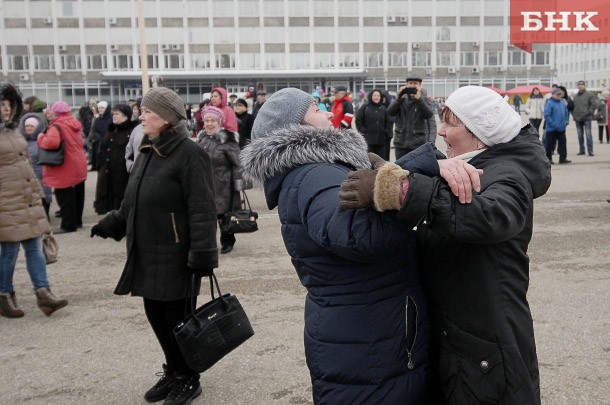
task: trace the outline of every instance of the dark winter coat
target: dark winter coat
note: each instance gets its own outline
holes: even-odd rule
[[[125,151],[132,130],[140,123],[128,120],[118,125],[111,123],[106,134],[101,140],[99,154],[98,173],[94,206],[95,212],[100,215],[104,214],[115,209],[119,209],[123,199],[129,176],[126,166]]]
[[[189,296],[191,269],[209,269],[218,267],[218,258],[216,242],[216,217],[211,162],[208,154],[189,139],[188,129],[180,125],[177,134],[164,132],[154,144],[145,136],[140,147],[141,153],[133,166],[121,208],[106,215],[99,223],[102,230],[117,241],[127,236],[127,260],[121,277],[115,290],[115,294],[128,294],[156,300],[178,300]]]
[[[575,121],[591,121],[593,117],[594,112],[597,107],[597,99],[596,95],[592,92],[586,90],[582,92],[578,92],[574,95],[573,100],[574,108],[572,112],[572,115]]]
[[[249,112],[245,112],[241,115],[236,113],[236,117],[238,125],[239,141],[239,145],[241,149],[251,141],[251,134],[252,128],[254,121],[253,115],[248,113]]]
[[[112,122],[111,107],[110,109],[110,105],[104,112],[103,116],[96,116],[92,121],[90,133],[88,138],[90,142],[99,142],[104,136],[107,132],[109,126]]]
[[[408,95],[402,98],[398,98],[389,105],[388,110],[388,114],[396,117],[394,128],[394,145],[399,148],[414,149],[426,143],[429,132],[430,132],[428,120],[434,116],[432,109],[422,92],[422,97],[418,100],[411,99]]]
[[[39,134],[45,132],[47,123],[45,119],[41,118],[40,113],[26,113],[21,119],[19,125],[19,130],[26,140],[28,144],[28,152],[32,166],[38,180],[42,187],[45,201],[50,204],[52,201],[52,188],[43,185],[43,166],[38,164],[38,151],[37,138]],[[25,133],[25,121],[30,118],[34,118],[38,121],[38,125],[35,130],[34,133],[29,136]]]
[[[239,193],[233,190],[232,180],[241,179],[239,155],[240,150],[236,133],[226,130],[222,130],[210,137],[202,131],[197,142],[199,146],[209,154],[212,162],[215,191],[215,197],[216,211],[218,215],[226,213],[230,210],[231,195],[233,194],[233,209],[239,205]]]
[[[87,104],[79,109],[79,119],[82,125],[83,129],[83,137],[87,137],[90,133],[93,120],[94,114],[88,104]]]
[[[410,177],[410,185],[398,217],[410,227],[416,226],[423,284],[428,298],[434,349],[439,353],[436,362],[448,404],[470,404],[493,403],[522,405],[540,403],[539,375],[532,318],[526,296],[529,282],[529,260],[527,251],[532,235],[534,206],[533,200],[545,194],[551,183],[550,163],[534,128],[528,125],[511,142],[494,145],[472,158],[469,163],[486,172],[481,178],[481,189],[470,204],[460,204],[442,179],[415,174]],[[429,143],[422,148],[431,148]]]
[[[369,168],[364,138],[353,130],[320,129],[300,125],[283,128],[266,137],[256,139],[241,152],[243,176],[263,184],[268,208],[278,208],[284,242],[301,282],[307,289],[305,308],[305,354],[313,385],[313,399],[315,404],[424,404],[427,391],[428,335],[426,304],[419,285],[414,242],[409,229],[396,220],[396,212],[379,213],[371,209],[345,210],[339,208],[339,186],[352,168]]]
[[[367,145],[384,145],[388,136],[389,129],[391,125],[386,107],[382,103],[374,104],[371,97],[373,92],[372,90],[369,94],[369,98],[368,103],[362,105],[358,110],[356,116],[356,127],[358,130],[365,138]]]

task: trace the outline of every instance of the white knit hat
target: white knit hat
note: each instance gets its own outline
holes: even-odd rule
[[[487,146],[492,146],[496,144],[509,142],[519,134],[521,127],[521,117],[498,93],[488,88],[477,86],[464,86],[452,93],[447,99],[445,104],[464,124],[471,132]]]

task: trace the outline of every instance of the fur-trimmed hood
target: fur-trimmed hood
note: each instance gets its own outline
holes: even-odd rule
[[[361,134],[353,130],[338,130],[333,128],[323,129],[305,125],[291,125],[277,130],[268,136],[256,139],[242,150],[240,156],[243,178],[259,183],[263,183],[275,176],[302,165],[314,163],[334,163],[341,164],[358,169],[371,167],[368,157],[366,143]]]
[[[46,122],[39,113],[29,112],[24,115],[21,118],[19,125],[19,131],[25,138],[29,142],[35,142],[39,134],[45,132],[47,124]],[[34,133],[28,136],[25,132],[25,121],[30,118],[34,118],[39,122]]]
[[[11,107],[11,112],[12,114],[10,122],[3,122],[0,117],[0,125],[4,125],[9,128],[18,128],[19,123],[21,116],[23,113],[23,104],[21,96],[19,90],[11,84],[7,83],[0,87],[0,100],[9,100]]]

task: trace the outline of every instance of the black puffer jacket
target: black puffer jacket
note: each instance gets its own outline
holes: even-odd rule
[[[534,199],[545,194],[551,183],[550,163],[534,129],[529,124],[510,142],[493,146],[471,159],[469,163],[485,171],[481,179],[481,191],[474,196],[471,204],[460,204],[442,180],[415,174],[410,177],[410,185],[398,217],[410,227],[417,226],[417,232],[423,284],[430,306],[433,346],[438,353],[437,365],[448,404],[498,403],[519,405],[540,403],[539,375],[532,318],[526,296],[529,282],[529,262],[527,251],[532,235]]]
[[[140,147],[141,154],[135,162],[120,209],[110,212],[98,223],[105,233],[117,240],[127,236],[127,261],[116,289],[115,294],[130,294],[156,300],[175,300],[185,298],[189,292],[191,277],[189,269],[210,269],[218,266],[216,239],[216,213],[210,156],[188,138],[188,131],[181,125],[178,134],[164,133],[154,145],[145,136]]]
[[[345,210],[339,208],[339,187],[351,168],[369,168],[364,139],[353,130],[318,129],[305,126],[293,126],[277,130],[267,137],[256,139],[242,151],[244,177],[265,183],[265,195],[269,209],[278,208],[284,242],[302,284],[307,288],[304,333],[306,359],[312,379],[314,403],[319,405],[356,404],[426,405],[428,374],[428,331],[426,304],[420,288],[416,263],[414,238],[410,234],[410,229],[397,221],[395,212],[380,213],[371,209]]]

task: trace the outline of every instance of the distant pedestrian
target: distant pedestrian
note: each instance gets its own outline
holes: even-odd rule
[[[322,102],[322,98],[319,92],[315,91],[311,94],[317,104],[319,109],[326,112],[328,109],[326,105]]]
[[[333,115],[331,122],[335,128],[346,129],[350,129],[352,126],[352,122],[354,115],[353,105],[347,97],[347,88],[344,86],[337,86],[335,89],[335,96],[331,111]]]
[[[239,142],[240,149],[242,149],[250,142],[251,138],[251,132],[254,121],[254,117],[248,111],[248,106],[246,100],[238,97],[233,104],[233,109],[234,109],[238,124]]]
[[[111,108],[112,122],[108,128],[107,132],[102,139],[100,146],[99,163],[94,206],[95,211],[98,215],[102,215],[119,208],[124,197],[125,189],[127,185],[129,173],[127,172],[125,154],[127,145],[134,127],[139,123],[131,120],[133,110],[128,104],[116,104]]]
[[[67,305],[67,301],[56,297],[51,291],[47,277],[45,258],[42,249],[42,235],[49,232],[50,227],[42,205],[43,193],[30,162],[27,142],[18,131],[19,119],[23,111],[22,99],[17,89],[8,83],[0,87],[0,315],[9,318],[19,318],[24,316],[24,312],[18,305],[13,284],[14,271],[20,247],[24,248],[26,266],[37,300],[38,307],[48,316]]]
[[[516,112],[518,113],[522,112],[520,110],[520,107],[522,103],[522,99],[520,95],[519,94],[515,94],[513,98],[513,104]]]
[[[38,135],[46,131],[46,120],[41,117],[39,113],[26,113],[21,119],[19,126],[19,130],[28,143],[28,152],[32,166],[43,191],[44,196],[42,202],[48,220],[49,218],[49,211],[52,200],[52,188],[43,185],[43,166],[37,163],[38,161],[38,149],[37,141]]]
[[[238,130],[237,120],[234,112],[232,108],[228,106],[227,96],[227,92],[225,88],[219,86],[214,88],[211,93],[210,100],[210,105],[211,105],[222,110],[225,118],[225,129],[233,132],[237,132]]]
[[[541,92],[538,87],[534,87],[525,105],[525,112],[529,117],[529,121],[532,126],[539,132],[541,123],[544,116],[544,109],[545,101]]]
[[[90,146],[90,156],[89,163],[90,161],[92,171],[97,171],[99,167],[99,155],[100,143],[104,135],[105,135],[112,120],[111,112],[106,101],[99,101],[97,105],[97,113],[94,117],[88,138]]]
[[[49,124],[46,133],[40,134],[37,142],[39,147],[47,149],[57,149],[63,140],[65,149],[64,161],[61,165],[53,166],[44,165],[43,170],[43,179],[44,185],[54,188],[57,201],[60,209],[61,223],[60,228],[53,230],[56,234],[75,231],[83,226],[82,218],[85,198],[85,181],[87,177],[87,163],[85,154],[82,146],[81,123],[72,116],[70,107],[65,101],[56,101],[48,109],[54,115]]]
[[[594,156],[593,149],[592,131],[591,122],[593,118],[593,115],[597,107],[597,99],[594,93],[586,90],[586,85],[584,81],[578,81],[578,92],[573,96],[574,108],[572,113],[576,126],[579,144],[579,151],[577,155],[585,155],[585,138],[586,140],[586,148],[589,156]]]
[[[368,95],[368,102],[362,105],[358,110],[356,116],[356,129],[363,135],[368,147],[368,151],[376,154],[382,157],[386,155],[386,141],[388,136],[388,132],[391,131],[391,123],[385,105],[382,104],[382,92],[378,89],[372,89]]]
[[[610,92],[607,89],[601,92],[601,97],[598,101],[596,112],[596,118],[598,126],[598,132],[599,140],[600,144],[603,144],[603,134],[605,128],[606,134],[606,142],[610,144],[610,140],[609,121],[610,105],[608,102]]]
[[[563,99],[563,91],[559,88],[555,88],[552,92],[552,96],[545,105],[544,116],[546,123],[546,143],[545,148],[547,157],[553,165],[552,155],[557,142],[558,145],[559,163],[562,164],[572,163],[567,158],[566,135],[566,128],[568,124],[568,111]]]

